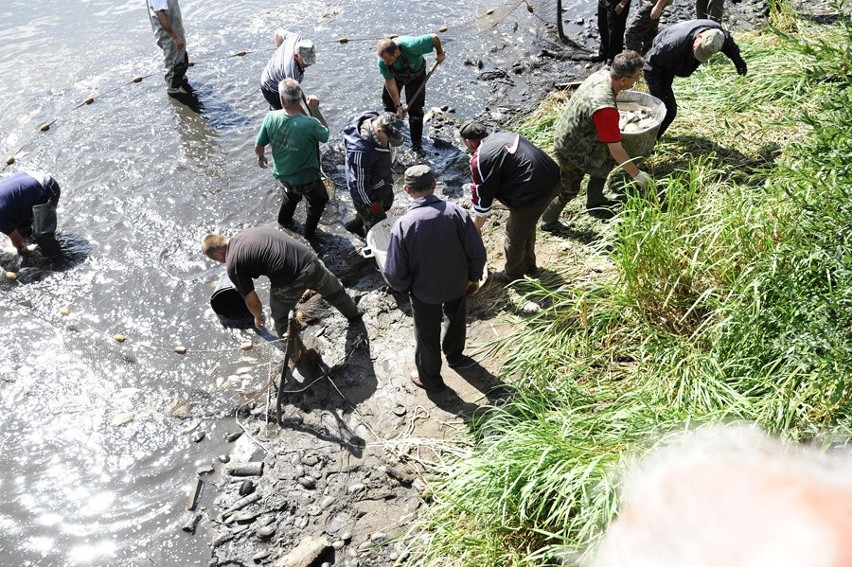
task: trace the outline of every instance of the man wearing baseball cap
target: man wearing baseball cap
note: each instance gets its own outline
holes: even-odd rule
[[[363,237],[372,226],[385,218],[394,201],[391,148],[402,145],[402,122],[393,112],[366,112],[355,118],[344,130],[344,144],[346,152],[346,181],[357,216],[345,225],[348,230]]]
[[[409,376],[413,384],[430,392],[439,392],[446,387],[441,376],[441,351],[445,355],[449,366],[458,369],[472,366],[476,362],[463,354],[466,340],[466,297],[477,291],[486,260],[486,253],[480,234],[467,212],[459,206],[442,200],[433,194],[436,184],[431,168],[425,165],[417,165],[406,169],[403,188],[411,200],[407,214],[397,220],[392,229],[383,274],[388,283],[396,290],[409,292],[411,301],[416,339],[415,362],[416,370]],[[441,329],[444,316],[449,320],[442,340]]]
[[[643,68],[645,81],[648,85],[650,94],[658,98],[665,104],[667,111],[657,135],[658,140],[674,120],[677,112],[677,105],[672,85],[675,76],[688,77],[697,69],[700,64],[705,63],[716,53],[721,51],[733,62],[739,75],[745,75],[748,67],[740,54],[740,50],[729,32],[716,22],[709,20],[691,20],[674,25],[657,36],[645,58],[645,63]]]
[[[265,68],[261,76],[260,83],[261,91],[264,97],[269,103],[272,110],[280,110],[282,106],[279,97],[278,86],[281,81],[287,78],[296,80],[300,85],[303,80],[305,69],[315,63],[316,57],[315,47],[312,41],[303,39],[299,34],[287,31],[279,30],[273,36],[277,49]]]
[[[505,268],[494,274],[494,279],[504,284],[527,275],[534,275],[538,269],[535,252],[536,225],[543,212],[560,189],[560,169],[556,162],[543,151],[521,135],[509,132],[489,133],[483,124],[472,119],[461,126],[460,133],[466,147],[471,153],[470,166],[472,178],[470,189],[476,227],[481,230],[491,213],[493,203],[496,199],[509,209],[509,217],[506,223],[504,240]]]

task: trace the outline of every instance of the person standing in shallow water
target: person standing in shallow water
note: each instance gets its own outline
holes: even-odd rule
[[[624,39],[631,0],[598,0],[597,15],[597,22],[600,39],[600,45],[597,60],[604,61],[610,66],[614,57],[623,51],[624,45]]]
[[[149,16],[158,46],[164,51],[165,77],[167,92],[171,97],[192,94],[192,89],[185,77],[189,64],[189,60],[185,40],[185,34],[178,0],[147,0]]]
[[[307,201],[307,210],[303,233],[308,240],[314,237],[320,219],[329,197],[321,176],[317,144],[327,142],[329,135],[327,125],[319,109],[319,99],[314,96],[307,97],[307,104],[312,116],[304,116],[301,105],[303,96],[299,83],[292,79],[284,79],[279,85],[282,110],[270,111],[266,116],[256,139],[255,152],[259,168],[268,168],[268,162],[265,156],[265,147],[271,144],[273,160],[273,176],[280,181],[284,189],[284,196],[278,215],[278,223],[283,226],[291,226],[297,205],[304,197]]]
[[[316,57],[316,50],[312,41],[304,39],[296,33],[279,30],[274,34],[273,38],[277,48],[275,53],[267,64],[261,76],[260,83],[261,92],[273,111],[282,109],[278,90],[278,86],[282,80],[289,78],[295,80],[301,84],[303,80],[305,69],[315,63]]]
[[[415,370],[410,377],[412,383],[431,392],[438,392],[446,387],[440,374],[442,350],[450,367],[462,368],[471,366],[475,362],[463,354],[466,341],[466,298],[478,289],[486,259],[486,252],[478,230],[465,210],[434,195],[436,183],[431,169],[423,164],[407,168],[404,177],[404,189],[411,200],[408,212],[395,223],[391,233],[383,275],[394,290],[408,291],[411,301],[415,332]],[[441,338],[442,320],[445,315],[449,321],[442,340]]]
[[[658,0],[654,2],[650,0],[638,0],[639,4],[634,13],[633,17],[629,20],[625,33],[625,48],[643,55],[650,49],[659,29],[659,22],[665,7],[671,4],[671,0]]]
[[[56,209],[60,196],[60,186],[51,176],[36,172],[20,172],[0,180],[0,231],[9,237],[13,245],[21,255],[28,253],[25,237],[31,235],[45,256],[53,258],[60,256],[61,250],[55,236],[57,221]]]
[[[264,227],[248,228],[231,238],[211,233],[202,238],[202,252],[209,258],[226,264],[227,273],[233,285],[243,297],[247,307],[254,317],[255,327],[260,330],[265,329],[265,318],[262,303],[255,290],[254,279],[264,276],[270,279],[270,306],[275,329],[279,337],[283,337],[287,331],[289,314],[307,289],[314,290],[349,320],[359,319],[362,313],[339,281],[311,249],[277,229]]]
[[[347,230],[363,237],[377,223],[387,218],[387,212],[394,202],[391,148],[402,145],[402,121],[393,113],[366,112],[355,118],[344,130],[344,145],[346,152],[346,180],[356,213],[355,219],[346,223]]]
[[[435,51],[437,63],[442,63],[446,57],[439,37],[435,34],[427,34],[419,36],[401,36],[394,39],[382,39],[377,43],[378,63],[379,70],[385,81],[382,97],[385,111],[397,113],[399,118],[403,118],[406,110],[401,101],[401,88],[405,89],[412,148],[419,151],[422,147],[422,136],[424,119],[425,89],[424,87],[415,98],[414,95],[426,82],[425,54]]]

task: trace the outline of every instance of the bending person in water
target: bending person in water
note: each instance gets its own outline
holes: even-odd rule
[[[28,250],[25,237],[32,236],[44,255],[50,257],[59,257],[61,250],[55,238],[57,223],[56,209],[60,196],[60,186],[50,175],[34,172],[20,172],[0,180],[0,230],[10,238],[13,245],[20,254],[26,254]]]
[[[202,240],[202,252],[209,258],[226,264],[227,272],[234,286],[243,297],[247,307],[253,316],[256,329],[265,329],[265,319],[262,303],[255,290],[254,279],[265,276],[270,280],[270,306],[275,329],[280,338],[287,332],[289,314],[307,289],[312,289],[350,320],[359,319],[362,313],[337,279],[313,251],[278,229],[263,227],[247,228],[230,239],[219,234],[207,234]]]

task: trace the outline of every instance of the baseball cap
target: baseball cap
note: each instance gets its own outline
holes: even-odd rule
[[[296,45],[296,51],[303,66],[307,66],[314,65],[316,58],[316,52],[314,43],[309,40],[300,40]]]
[[[724,33],[718,29],[710,29],[702,32],[699,42],[694,51],[694,55],[697,60],[702,63],[706,63],[710,59],[712,55],[720,51],[724,42]]]
[[[396,114],[389,112],[385,112],[378,116],[376,124],[379,129],[381,129],[388,138],[390,145],[395,146],[399,146],[403,144],[402,129],[402,121],[398,118]]]

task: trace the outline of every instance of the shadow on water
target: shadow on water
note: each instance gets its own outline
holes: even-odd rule
[[[7,252],[0,255],[0,266],[4,271],[15,273],[17,282],[25,284],[38,282],[52,274],[69,271],[82,263],[90,256],[92,249],[90,243],[85,239],[77,235],[68,233],[60,233],[55,236],[61,250],[61,256],[54,258],[45,257],[38,248],[25,255]]]
[[[175,104],[183,106],[207,120],[207,127],[217,131],[225,131],[250,124],[250,118],[237,112],[230,104],[214,96],[212,86],[204,83],[194,83],[192,92],[184,94],[173,95],[169,96]]]

